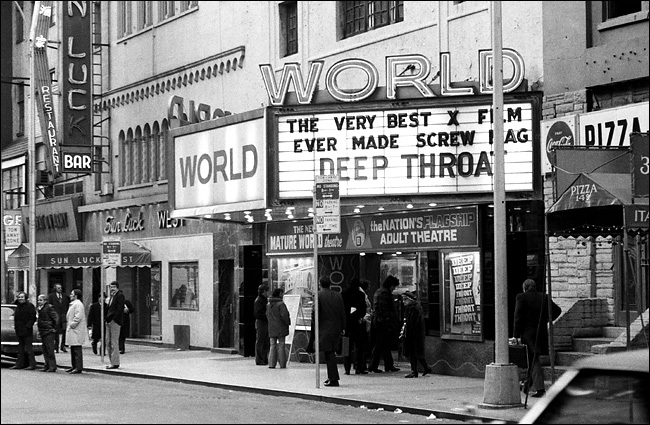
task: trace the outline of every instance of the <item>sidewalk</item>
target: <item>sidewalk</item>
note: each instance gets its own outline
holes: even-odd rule
[[[429,375],[415,379],[404,379],[409,370],[408,362],[396,362],[396,366],[403,369],[399,372],[361,375],[344,375],[343,365],[339,365],[341,387],[324,387],[323,382],[327,379],[325,366],[321,364],[320,388],[316,388],[316,372],[314,364],[290,362],[286,369],[271,369],[265,366],[256,366],[252,357],[243,357],[239,355],[215,353],[207,350],[194,350],[182,351],[172,348],[161,348],[147,345],[131,344],[127,342],[127,352],[121,356],[120,369],[106,370],[109,356],[104,356],[104,364],[99,355],[94,355],[89,347],[84,347],[84,372],[114,374],[136,377],[174,381],[256,393],[284,396],[376,409],[381,408],[387,411],[394,411],[398,408],[403,412],[463,421],[475,419],[487,422],[491,421],[516,423],[537,400],[529,398],[528,409],[522,407],[503,409],[487,409],[478,407],[483,401],[484,379],[439,375]],[[70,366],[70,355],[66,353],[57,353],[57,362],[61,370]]]

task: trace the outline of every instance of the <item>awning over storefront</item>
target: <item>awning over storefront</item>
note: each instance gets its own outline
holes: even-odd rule
[[[550,233],[570,233],[576,235],[621,233],[624,228],[632,232],[647,231],[648,227],[648,204],[633,203],[632,195],[631,174],[580,173],[553,205],[547,211]]]
[[[102,263],[101,253],[103,248],[101,242],[58,242],[50,243],[38,242],[36,246],[36,267],[45,269],[50,268],[78,268],[101,267]],[[122,267],[143,267],[151,265],[151,254],[149,250],[130,241],[121,241]],[[30,252],[28,244],[22,244],[9,255],[6,268],[16,270],[24,270],[29,268],[29,258]]]

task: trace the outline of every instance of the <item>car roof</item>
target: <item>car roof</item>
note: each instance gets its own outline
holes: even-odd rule
[[[586,358],[581,359],[575,363],[575,367],[581,369],[603,369],[627,371],[649,372],[649,357],[650,351],[647,349],[638,349],[634,350],[602,355],[596,355]]]

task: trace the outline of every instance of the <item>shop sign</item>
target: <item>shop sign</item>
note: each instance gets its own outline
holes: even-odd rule
[[[15,248],[19,246],[22,242],[21,227],[20,225],[4,225],[5,237],[5,248]]]
[[[62,60],[64,77],[61,83],[62,92],[64,97],[62,112],[62,118],[65,128],[65,146],[82,146],[90,148],[93,143],[92,124],[92,94],[91,81],[93,73],[92,66],[91,15],[89,8],[90,1],[65,1],[63,5],[61,26],[62,30],[62,45],[63,49]],[[78,172],[83,161],[76,163],[69,158],[63,165],[75,165],[63,171]],[[84,153],[85,157],[90,159],[90,151]],[[74,152],[79,156],[79,149]],[[88,167],[88,172],[93,171]]]
[[[173,210],[173,217],[194,216],[266,207],[266,120],[263,109],[247,113],[225,117],[221,119],[175,129],[170,134],[172,141],[173,175],[169,187],[170,204]],[[313,176],[309,187],[313,188]],[[195,126],[204,126],[197,131]]]
[[[466,192],[493,192],[493,161],[492,150],[493,138],[491,105],[462,106],[319,113],[306,113],[298,115],[278,115],[278,195],[280,199],[307,198],[312,196],[314,175],[338,174],[340,178],[340,196],[360,196],[420,194],[443,194]],[[504,108],[505,174],[507,191],[529,191],[533,189],[533,150],[534,130],[532,102],[506,104]]]
[[[444,329],[442,337],[467,340],[480,340],[482,336],[481,321],[481,276],[480,251],[460,252],[444,253],[443,284],[445,289],[443,293],[444,300],[443,313],[443,322]]]
[[[81,200],[80,196],[72,198],[48,202],[39,203],[36,205],[35,216],[36,242],[52,242],[75,241],[79,240],[79,232],[78,228],[79,224],[78,209]],[[23,207],[24,225],[29,227],[29,212],[28,207]]]
[[[34,4],[37,9],[35,16],[36,21],[33,45],[33,72],[35,85],[38,116],[41,127],[42,140],[47,152],[46,159],[47,170],[51,179],[55,180],[62,174],[59,136],[54,111],[53,96],[47,54],[48,35],[53,8],[53,1],[41,1]]]
[[[579,134],[579,146],[613,147],[630,146],[630,133],[648,132],[650,118],[649,101],[629,105],[579,115],[579,122],[580,127]]]
[[[629,229],[648,229],[650,222],[650,209],[649,205],[637,204],[633,205],[625,205],[626,227]]]
[[[137,216],[132,215],[128,209],[121,220],[117,219],[113,215],[108,215],[105,222],[104,231],[105,234],[118,233],[125,233],[145,230],[144,217],[142,210],[139,212]]]
[[[476,206],[471,206],[404,213],[380,214],[369,216],[341,217],[341,232],[337,234],[317,234],[318,250],[320,254],[347,252],[388,252],[396,250],[435,249],[458,247],[478,247],[478,210]],[[314,243],[313,224],[307,221],[288,222],[268,223],[267,228],[268,241],[267,248],[269,254],[313,253]]]
[[[182,219],[171,218],[169,210],[162,211],[157,211],[158,221],[158,229],[168,229],[173,228],[182,227],[186,225],[186,220]]]
[[[543,153],[541,159],[541,170],[543,174],[547,173],[551,173],[556,165],[556,160],[554,150],[559,147],[573,146],[577,144],[577,140],[576,136],[577,130],[577,115],[572,115],[550,120],[542,121],[541,126]]]
[[[379,71],[374,64],[364,59],[348,58],[333,64],[328,70],[325,76],[325,88],[335,100],[342,102],[358,102],[372,96],[379,86]],[[283,106],[292,81],[298,104],[307,104],[311,102],[324,68],[324,61],[311,61],[308,76],[304,78],[298,63],[286,63],[283,68],[279,83],[276,79],[273,64],[261,64],[260,68],[267,93],[271,104],[275,106]],[[432,80],[432,63],[427,57],[419,54],[386,56],[385,85],[387,99],[392,100],[397,98],[397,89],[401,87],[413,87],[425,98],[437,96],[426,82]],[[441,52],[439,65],[440,85],[439,96],[460,96],[473,95],[476,91],[471,87],[451,87],[451,53]],[[525,68],[523,57],[513,49],[504,48],[503,59],[512,65],[513,73],[503,86],[503,92],[507,93],[516,90],[524,80]],[[492,50],[479,50],[478,94],[491,94],[493,90],[490,72],[493,65]],[[344,84],[340,84],[341,75],[362,75],[365,86],[353,89]],[[411,73],[404,72],[412,69]]]

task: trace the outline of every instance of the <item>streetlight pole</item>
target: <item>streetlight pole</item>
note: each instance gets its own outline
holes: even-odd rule
[[[34,60],[33,55],[38,11],[40,7],[40,1],[35,1],[30,32],[30,42],[28,51],[30,79],[29,100],[29,127],[28,150],[28,162],[29,176],[27,185],[27,189],[29,198],[29,219],[28,223],[29,229],[29,289],[26,293],[31,294],[36,292],[36,223],[35,219],[36,199],[35,191],[36,177],[35,131],[35,101],[36,91],[34,73]]]
[[[519,372],[517,366],[509,363],[508,343],[507,286],[507,262],[506,205],[504,161],[503,95],[502,14],[500,1],[491,1],[493,66],[492,78],[493,82],[493,121],[494,179],[494,219],[495,313],[495,362],[486,366],[484,389],[484,406],[500,408],[517,407],[521,405],[521,397],[519,391]]]

